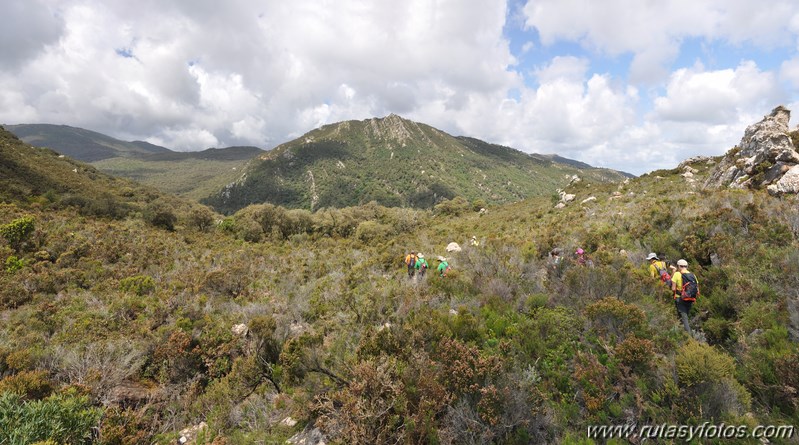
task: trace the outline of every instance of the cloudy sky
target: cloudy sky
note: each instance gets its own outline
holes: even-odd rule
[[[794,0],[672,0],[668,1],[602,0],[125,0],[3,0],[0,34],[0,124],[47,123],[77,126],[127,140],[145,140],[180,151],[250,144],[269,149],[326,123],[398,114],[456,135],[465,135],[535,153],[554,153],[593,164],[639,174],[659,168],[670,168],[691,155],[720,155],[739,141],[745,129],[781,104],[799,113],[799,3]]]

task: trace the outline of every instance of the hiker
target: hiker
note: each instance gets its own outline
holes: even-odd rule
[[[428,268],[428,263],[423,254],[422,253],[418,253],[417,259],[415,267],[419,272],[419,277],[422,278],[425,276],[427,268]]]
[[[672,279],[667,269],[665,261],[659,259],[655,252],[651,252],[646,258],[650,263],[649,268],[650,274],[653,279],[658,277],[670,290],[672,287]]]
[[[578,265],[592,267],[594,266],[593,261],[587,256],[582,248],[578,248],[575,252],[576,257],[576,261]]]
[[[547,264],[547,274],[549,279],[555,278],[559,278],[562,274],[565,264],[561,255],[561,249],[556,247],[551,250],[548,255]]]
[[[681,259],[677,261],[677,270],[672,277],[672,289],[676,308],[683,324],[684,329],[692,336],[692,332],[689,323],[688,314],[699,293],[697,277],[687,269],[688,264],[686,260]]]
[[[405,264],[407,265],[409,278],[413,278],[415,273],[417,256],[415,251],[411,251],[405,258]]]
[[[549,259],[548,261],[550,268],[554,269],[558,267],[561,263],[562,262],[562,258],[560,255],[560,250],[559,248],[555,248],[550,251],[549,255]]]
[[[476,237],[477,236],[472,236],[471,240],[470,242],[472,246],[477,247],[479,246],[479,242]]]
[[[446,277],[448,272],[449,272],[450,268],[449,264],[446,258],[439,256],[438,258],[440,262],[437,269],[438,272],[440,277]]]

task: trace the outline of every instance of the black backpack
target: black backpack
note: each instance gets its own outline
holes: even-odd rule
[[[683,273],[682,278],[683,284],[681,296],[683,301],[695,302],[699,294],[698,283],[696,278],[693,273]]]

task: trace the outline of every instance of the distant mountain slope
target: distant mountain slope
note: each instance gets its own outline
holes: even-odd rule
[[[122,217],[132,212],[140,212],[156,202],[171,212],[187,212],[199,205],[139,184],[124,178],[119,178],[103,173],[91,165],[73,159],[49,149],[34,147],[24,142],[13,134],[0,127],[0,202],[16,202],[43,199],[58,206],[76,206],[84,213],[100,216]]]
[[[197,152],[175,152],[163,147],[142,141],[125,142],[93,131],[61,125],[39,124],[9,125],[8,130],[25,142],[38,147],[46,147],[74,159],[90,163],[103,172],[131,179],[155,187],[163,192],[175,194],[197,200],[210,196],[224,186],[237,178],[247,162],[263,152],[260,148],[248,146],[209,149]]]
[[[394,114],[382,118],[343,122],[324,126],[276,148],[253,161],[239,179],[205,202],[224,212],[233,212],[250,204],[267,202],[293,208],[316,209],[326,207],[343,207],[375,201],[383,205],[428,208],[441,200],[461,196],[470,200],[479,199],[494,203],[513,202],[532,196],[549,195],[568,182],[568,178],[576,174],[600,181],[624,180],[624,174],[610,170],[578,168],[537,155],[529,155],[514,149],[465,137],[455,137],[427,125],[406,120]]]
[[[18,125],[8,125],[4,127],[25,142],[38,147],[46,147],[74,159],[86,162],[92,162],[108,158],[137,156],[170,152],[167,148],[140,141],[134,142],[125,142],[100,133],[80,128],[63,125],[41,124],[22,124]]]
[[[139,157],[120,157],[105,159],[91,164],[102,171],[117,176],[126,177],[157,188],[162,191],[197,200],[210,196],[226,185],[238,178],[248,161],[264,152],[256,147],[230,147],[222,149],[209,149],[197,152],[176,152],[156,153]]]

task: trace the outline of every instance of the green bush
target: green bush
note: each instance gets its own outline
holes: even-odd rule
[[[200,206],[192,209],[189,214],[187,220],[188,226],[196,229],[202,232],[207,232],[212,226],[214,222],[214,213],[208,208],[204,206]]]
[[[87,443],[91,438],[93,427],[97,425],[102,413],[100,409],[92,407],[85,396],[78,396],[70,393],[51,396],[46,399],[38,401],[24,401],[21,396],[12,392],[5,392],[0,395],[0,437],[4,445],[26,445],[40,441],[50,440],[56,443],[64,445],[81,445]]]
[[[366,243],[383,240],[393,233],[392,227],[375,221],[364,221],[359,224],[356,230],[356,238],[361,241]]]
[[[643,310],[632,304],[626,303],[614,297],[606,297],[586,307],[585,311],[586,315],[592,326],[600,335],[613,337],[618,340],[622,340],[629,334],[638,332],[644,327],[646,320],[646,315]]]
[[[678,350],[675,360],[677,373],[679,380],[683,385],[690,386],[700,383],[717,381],[727,378],[732,378],[735,370],[734,359],[726,354],[717,350],[712,346],[694,341],[690,341]]]
[[[35,229],[35,219],[31,216],[26,216],[14,220],[8,224],[0,225],[0,233],[13,248],[18,250],[24,242],[28,241]]]
[[[155,290],[155,283],[152,277],[141,275],[125,278],[120,281],[120,290],[123,292],[130,292],[140,296],[148,294]]]
[[[458,216],[471,210],[471,204],[465,199],[459,196],[452,199],[443,201],[435,205],[433,210],[435,214],[449,216]]]
[[[6,258],[5,265],[5,271],[9,273],[13,273],[17,271],[22,269],[25,265],[25,260],[12,255]]]

